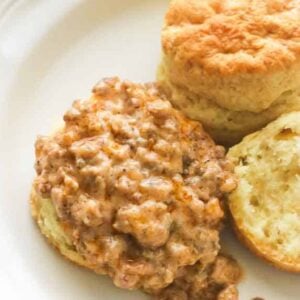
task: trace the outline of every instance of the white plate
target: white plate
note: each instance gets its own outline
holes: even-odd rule
[[[141,293],[122,291],[112,286],[110,280],[79,268],[64,260],[46,244],[30,218],[28,199],[31,181],[34,175],[33,165],[34,161],[33,143],[37,134],[46,134],[54,126],[73,99],[88,96],[92,86],[102,77],[114,75],[137,81],[153,81],[160,53],[160,29],[164,13],[168,4],[167,0],[93,0],[86,1],[72,0],[41,0],[1,1],[0,5],[0,141],[1,145],[0,188],[0,255],[1,259],[0,274],[0,294],[2,299],[74,300],[79,299],[90,300],[149,299]],[[244,279],[240,286],[241,300],[250,300],[257,295],[268,300],[297,300],[300,296],[299,276],[293,275],[276,270],[253,256],[228,233],[225,238],[228,248],[239,260],[245,271]]]

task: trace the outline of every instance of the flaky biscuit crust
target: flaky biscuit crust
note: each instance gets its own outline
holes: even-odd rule
[[[242,1],[224,0],[176,0],[171,2],[170,8],[166,16],[162,37],[163,48],[166,53],[187,64],[196,64],[208,72],[216,72],[226,76],[242,72],[248,72],[252,73],[265,72],[278,68],[289,66],[300,58],[300,7],[299,0],[246,0]]]

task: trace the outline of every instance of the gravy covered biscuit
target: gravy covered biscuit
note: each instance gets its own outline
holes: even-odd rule
[[[183,114],[171,107],[170,103],[154,84],[137,84],[119,81],[118,77],[102,80],[94,89],[92,96],[87,100],[74,102],[73,106],[64,116],[65,126],[51,136],[38,138],[36,145],[36,178],[33,185],[32,198],[32,211],[42,232],[67,258],[100,274],[108,274],[117,287],[129,289],[141,289],[161,299],[238,299],[236,284],[240,275],[240,269],[233,259],[220,254],[219,235],[224,214],[223,207],[224,196],[236,187],[233,166],[225,157],[223,148],[215,145],[199,123],[186,119]]]
[[[237,232],[242,241],[255,253],[282,269],[294,272],[300,272],[300,200],[299,196],[300,186],[300,111],[284,115],[277,120],[269,124],[266,128],[247,137],[238,145],[229,150],[228,156],[235,162],[235,172],[239,179],[239,186],[229,197],[229,205]]]
[[[162,33],[163,58],[158,73],[158,79],[169,94],[173,103],[190,117],[201,121],[207,130],[220,142],[227,144],[233,144],[249,133],[259,129],[285,112],[300,110],[300,0],[247,0],[243,1],[235,0],[173,0],[167,13]]]

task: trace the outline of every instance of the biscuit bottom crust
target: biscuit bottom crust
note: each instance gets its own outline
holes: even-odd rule
[[[300,87],[294,90],[290,90],[286,93],[282,94],[269,108],[258,113],[246,111],[237,111],[229,110],[218,105],[213,101],[203,96],[200,96],[191,91],[186,87],[175,84],[171,81],[166,71],[166,67],[164,62],[162,62],[157,73],[157,79],[162,88],[166,93],[173,104],[190,118],[201,122],[207,131],[214,139],[218,143],[226,146],[230,146],[236,144],[241,141],[243,137],[262,128],[282,114],[294,111],[300,111]]]
[[[300,217],[299,194],[300,185],[299,172],[299,162],[300,156],[299,152],[300,130],[300,112],[285,114],[262,130],[247,137],[238,145],[229,150],[228,157],[235,162],[235,173],[240,179],[239,187],[229,196],[229,205],[237,233],[240,238],[254,253],[270,262],[276,267],[293,272],[300,272],[300,242],[299,238],[300,228]]]

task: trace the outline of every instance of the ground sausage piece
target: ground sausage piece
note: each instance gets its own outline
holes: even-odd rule
[[[50,198],[56,210],[59,221],[69,228],[70,237],[75,248],[99,273],[108,274],[117,286],[130,289],[140,288],[159,299],[186,300],[221,300],[238,299],[234,285],[238,279],[238,268],[235,261],[219,255],[219,233],[224,216],[223,203],[225,194],[235,188],[236,181],[232,173],[233,167],[225,158],[224,148],[215,145],[199,123],[188,120],[178,111],[173,108],[155,84],[136,84],[121,81],[117,78],[108,78],[97,84],[90,99],[82,101],[75,101],[72,107],[64,116],[65,126],[51,137],[39,137],[36,143],[36,167],[37,175],[34,185],[36,192],[43,197]]]
[[[167,241],[169,237],[170,233],[170,228],[172,221],[171,214],[167,210],[167,205],[154,201],[149,200],[145,202],[139,206],[135,205],[131,205],[120,208],[116,216],[116,221],[113,226],[119,231],[124,233],[128,233],[134,236],[138,241],[142,245],[146,247],[155,248],[163,246]]]
[[[148,195],[157,201],[164,201],[168,200],[168,198],[173,189],[173,185],[171,181],[158,177],[153,177],[155,176],[142,180],[139,186],[141,191],[146,194]]]
[[[233,285],[229,285],[219,293],[217,300],[238,300],[238,293],[237,288]]]
[[[240,275],[240,270],[237,264],[237,263],[232,260],[231,261],[227,258],[223,256],[219,256],[216,260],[214,264],[213,271],[211,275],[211,279],[218,284],[223,285],[228,285],[233,284],[239,279]]]

